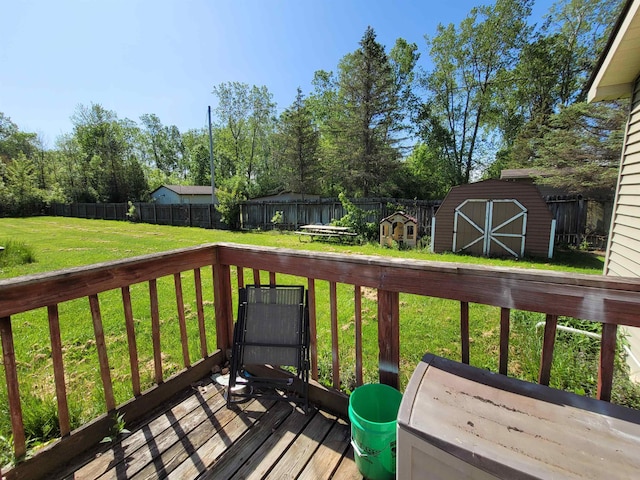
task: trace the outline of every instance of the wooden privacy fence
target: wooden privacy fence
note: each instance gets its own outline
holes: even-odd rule
[[[314,224],[328,224],[334,220],[339,220],[347,213],[338,199],[332,198],[304,201],[270,201],[258,202],[248,201],[240,204],[240,217],[242,227],[248,229],[262,228],[271,229],[277,226],[271,221],[277,212],[282,212],[282,224],[277,227],[289,230],[297,230],[301,225]],[[441,202],[440,200],[431,201],[382,198],[380,199],[351,199],[352,203],[357,207],[367,212],[366,221],[378,224],[380,220],[400,209],[417,219],[419,229],[418,236],[430,235],[431,220]]]
[[[220,214],[213,204],[169,204],[143,203],[133,203],[133,210],[128,203],[77,203],[73,204],[51,204],[50,215],[93,219],[116,220],[123,221],[128,220],[154,224],[180,226],[189,226],[205,228],[228,229],[227,225],[222,222]]]
[[[585,198],[579,195],[571,196],[552,196],[544,197],[553,216],[556,220],[556,244],[565,244],[577,246],[584,241],[594,248],[605,249],[613,210],[613,199],[593,199]]]
[[[109,435],[119,414],[131,424],[179,390],[210,373],[212,366],[222,364],[231,345],[237,289],[245,284],[305,283],[309,292],[312,378],[319,379],[319,358],[330,358],[330,384],[338,390],[346,376],[345,364],[355,360],[355,385],[363,384],[364,355],[374,355],[380,382],[400,387],[401,338],[424,334],[424,352],[431,350],[428,332],[404,330],[400,320],[403,307],[401,293],[459,301],[459,318],[449,320],[459,325],[459,360],[470,363],[471,303],[497,307],[499,373],[507,375],[510,355],[510,329],[512,309],[547,314],[537,382],[548,386],[551,374],[558,316],[570,316],[602,324],[597,397],[608,402],[611,398],[618,325],[640,326],[640,280],[553,272],[525,270],[356,255],[336,254],[218,243],[43,274],[0,280],[0,329],[5,380],[15,456],[24,457],[27,443],[23,419],[23,380],[30,372],[31,358],[17,358],[14,341],[25,324],[20,314],[33,311],[27,326],[31,330],[38,321],[48,325],[49,338],[43,341],[49,348],[54,373],[44,378],[52,385],[42,385],[42,392],[49,392],[56,399],[62,439],[38,455],[44,455],[43,467],[53,468],[64,460],[57,455],[58,449],[71,447],[77,455]],[[75,314],[72,322],[82,324],[97,356],[106,412],[71,433],[67,386],[69,362],[85,362],[85,356],[70,355],[63,341],[66,304],[77,299],[86,299],[85,314]],[[127,339],[129,375],[112,377],[111,363],[117,354],[111,350],[116,338]],[[108,329],[104,326],[101,297],[115,294],[120,298],[122,314]],[[137,354],[143,342],[152,344],[152,388],[141,386],[142,361]],[[377,327],[366,329],[363,321],[365,288],[368,301],[375,301]],[[165,331],[174,323],[181,352],[171,358],[165,350],[169,342]],[[144,302],[150,315],[145,321],[132,313],[133,298]],[[339,312],[348,305],[354,328],[345,329],[339,322]],[[131,400],[116,402],[114,383],[119,382],[117,392],[129,383]],[[181,371],[167,379],[162,366],[169,361],[179,364]],[[374,335],[374,352],[363,352],[363,336]],[[353,357],[340,348],[345,342],[354,344]],[[205,315],[205,306],[213,302],[216,314]],[[158,296],[160,282],[171,290],[163,296]],[[138,333],[148,321],[151,334]],[[318,342],[320,331],[329,333],[325,342]],[[185,280],[192,286],[188,298]]]
[[[129,217],[129,205],[124,203],[81,203],[77,204],[51,204],[50,215],[112,220],[131,220],[154,224],[225,229],[229,227],[221,221],[221,215],[212,204],[179,204],[165,205],[153,203],[134,203],[134,214]],[[556,221],[556,244],[580,245],[584,240],[597,248],[605,248],[612,212],[612,200],[587,199],[580,196],[554,196],[544,198]],[[305,201],[259,202],[248,201],[240,203],[240,218],[238,224],[245,229],[268,229],[279,228],[296,231],[301,225],[314,224],[329,224],[332,220],[342,218],[346,212],[337,198]],[[418,220],[418,236],[430,236],[432,219],[440,204],[440,200],[430,201],[382,198],[378,199],[354,199],[353,203],[368,213],[367,221],[377,223],[400,208]],[[282,212],[282,223],[276,226],[272,221],[277,212]]]

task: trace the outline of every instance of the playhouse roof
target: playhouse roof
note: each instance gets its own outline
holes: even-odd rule
[[[398,216],[399,216],[403,217],[406,221],[414,222],[413,223],[417,224],[418,222],[416,218],[405,213],[406,212],[398,211],[382,219],[380,223],[386,222],[384,221],[390,222]]]

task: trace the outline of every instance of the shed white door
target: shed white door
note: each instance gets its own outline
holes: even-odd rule
[[[468,199],[455,208],[452,251],[482,255],[492,255],[499,256],[510,255],[521,258],[524,254],[526,232],[527,210],[521,203],[514,199],[487,200],[483,199]]]

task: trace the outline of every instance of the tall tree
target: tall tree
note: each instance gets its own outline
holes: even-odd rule
[[[6,200],[10,206],[9,212],[13,214],[22,215],[31,214],[34,210],[38,211],[44,195],[42,190],[37,187],[37,173],[33,162],[20,152],[12,161],[8,166],[6,172]]]
[[[75,136],[71,134],[66,134],[59,136],[56,142],[57,160],[59,164],[59,183],[64,192],[67,199],[72,202],[82,202],[95,201],[96,196],[95,192],[90,192],[91,177],[91,173],[87,168],[83,168],[83,162],[84,156],[82,149]]]
[[[426,144],[436,145],[442,161],[449,163],[456,173],[455,183],[469,183],[472,174],[483,162],[485,142],[490,136],[483,129],[490,126],[491,113],[495,111],[500,78],[515,65],[519,52],[526,42],[531,30],[526,21],[531,12],[532,0],[497,0],[494,5],[475,7],[457,28],[452,24],[438,26],[436,36],[427,39],[434,69],[421,80],[428,93],[428,98],[422,109],[422,137]]]
[[[292,191],[304,194],[319,193],[319,182],[321,174],[318,161],[319,133],[313,122],[312,112],[307,106],[301,90],[298,86],[296,98],[293,104],[283,112],[280,118],[278,138],[279,152],[279,170],[282,174],[283,186]]]
[[[338,150],[338,140],[342,133],[339,127],[344,111],[340,107],[337,80],[333,72],[321,70],[315,72],[312,82],[314,90],[306,99],[306,105],[312,114],[313,122],[317,127],[319,132],[319,166],[322,172],[320,183],[321,194],[331,196],[337,196],[344,189],[343,182],[345,177],[344,172],[344,164]]]
[[[584,83],[593,70],[596,62],[608,38],[608,31],[613,25],[623,4],[623,0],[558,0],[550,9],[543,31],[551,35],[557,35],[564,47],[559,53],[560,67],[559,98],[561,106],[566,106],[576,101],[584,100],[582,89]]]
[[[229,82],[214,86],[213,93],[217,96],[218,102],[215,112],[217,119],[215,149],[215,156],[220,159],[220,166],[226,178],[242,176],[244,185],[250,190],[255,191],[260,181],[260,174],[269,174],[270,142],[274,127],[275,107],[271,94],[265,86],[259,87],[237,82]]]
[[[95,201],[122,202],[129,200],[136,200],[145,194],[140,186],[145,184],[146,180],[136,177],[144,174],[141,169],[132,164],[138,161],[131,153],[131,145],[127,141],[127,132],[130,125],[129,121],[119,121],[115,113],[107,110],[98,104],[93,104],[89,107],[80,105],[72,117],[72,121],[74,125],[74,135],[82,153],[82,168],[86,168],[91,174],[89,180],[89,193],[95,194]]]
[[[21,131],[17,125],[7,116],[0,111],[0,161],[7,163],[12,159],[16,158],[20,153],[24,154],[27,158],[31,159],[37,151],[37,134]]]
[[[597,118],[603,118],[603,111],[593,112],[588,108],[578,106],[563,114],[564,109],[583,99],[585,81],[594,68],[594,63],[599,56],[621,5],[621,0],[559,0],[550,9],[545,25],[538,31],[534,40],[523,48],[517,65],[510,77],[515,88],[503,90],[503,97],[495,116],[496,124],[502,133],[503,145],[491,170],[491,176],[498,177],[502,168],[533,167],[543,170],[552,165],[546,160],[542,162],[538,146],[551,138],[557,138],[558,124],[571,129],[564,119],[576,117],[575,112],[580,111],[581,120],[591,117],[594,125],[600,122]],[[568,145],[561,141],[560,148],[564,148]],[[595,169],[606,174],[605,170]]]
[[[325,166],[351,196],[366,196],[383,193],[394,171],[399,165],[400,152],[399,148],[406,116],[413,70],[417,59],[416,46],[398,38],[391,55],[386,54],[384,46],[376,41],[375,31],[368,26],[359,44],[359,48],[339,61],[337,78],[326,72],[316,72],[316,89],[312,103],[316,116],[322,120],[322,147]]]
[[[153,160],[154,165],[168,176],[177,171],[180,176],[184,177],[184,147],[180,133],[176,126],[164,126],[158,116],[154,114],[145,114],[140,117],[144,130],[144,142],[147,156]]]
[[[188,161],[188,181],[193,185],[211,185],[211,171],[209,149],[209,140],[207,131],[204,129],[191,129],[182,134],[182,140]],[[214,175],[219,176],[218,168],[214,168]]]

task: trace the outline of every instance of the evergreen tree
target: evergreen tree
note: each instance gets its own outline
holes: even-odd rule
[[[278,137],[278,163],[283,183],[283,187],[291,191],[306,194],[319,193],[321,172],[318,160],[319,133],[314,124],[312,114],[306,103],[300,88],[298,88],[295,101],[292,106],[285,110],[280,117]]]

